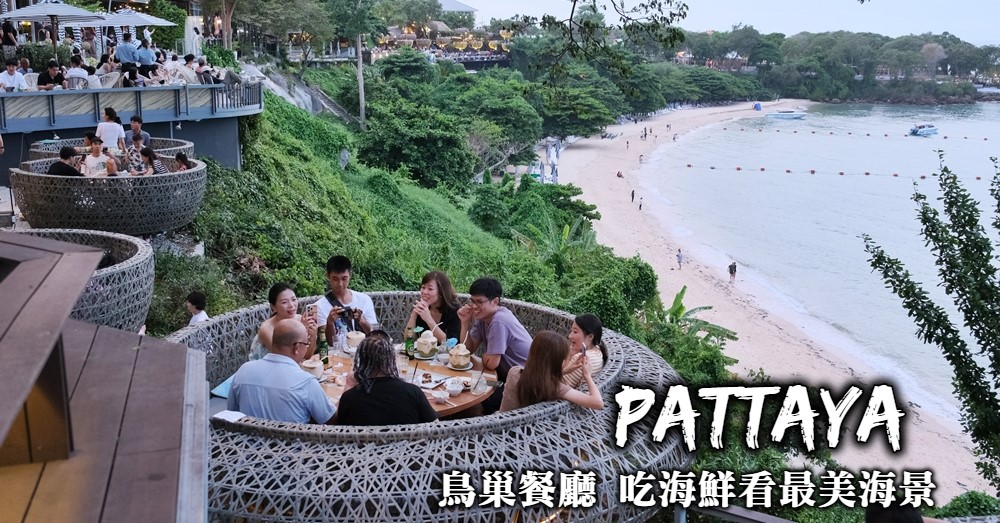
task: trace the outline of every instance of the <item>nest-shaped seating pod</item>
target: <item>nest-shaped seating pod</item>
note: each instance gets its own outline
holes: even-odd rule
[[[400,521],[451,522],[540,521],[561,510],[568,511],[560,521],[646,521],[658,508],[619,502],[619,476],[642,470],[652,472],[688,467],[690,457],[676,433],[670,431],[661,443],[650,440],[656,416],[652,414],[632,425],[624,448],[614,444],[614,426],[618,411],[613,398],[623,385],[654,389],[660,398],[668,386],[682,382],[680,377],[664,360],[640,344],[620,334],[606,330],[604,338],[609,350],[609,361],[594,377],[604,396],[606,406],[601,412],[580,408],[563,401],[548,402],[496,415],[416,425],[368,427],[306,425],[245,418],[236,422],[212,421],[209,481],[209,508],[212,521]],[[553,473],[557,489],[561,473],[594,472],[596,481],[594,505],[588,508],[551,509],[539,504],[530,508],[480,506],[481,497],[471,507],[441,506],[442,478],[449,471],[469,472],[474,492],[483,493],[483,471],[512,471],[516,491],[518,478],[528,470]],[[207,352],[208,378],[214,387],[244,363],[259,323],[270,315],[266,304],[229,313],[173,333],[168,339]],[[371,294],[383,328],[398,339],[417,292],[379,292]],[[503,300],[532,333],[547,328],[567,333],[573,317],[565,312],[513,300]],[[299,300],[302,307],[318,298]]]
[[[22,163],[22,169],[10,168],[11,184],[15,199],[25,218],[33,228],[64,228],[97,230],[132,235],[146,235],[171,230],[190,223],[198,211],[205,191],[207,179],[206,164],[194,159],[195,167],[185,171],[176,171],[177,162],[170,158],[163,158],[163,164],[172,171],[168,174],[133,177],[128,175],[99,178],[52,176],[45,174],[52,163],[59,160],[50,158]]]
[[[138,238],[121,234],[97,231],[69,229],[30,229],[22,233],[55,240],[98,248],[105,251],[106,259],[113,264],[95,271],[82,295],[78,299],[71,315],[74,319],[132,332],[138,331],[145,321],[152,300],[154,279],[154,253],[149,243]]]
[[[29,150],[29,160],[35,160],[47,158],[58,158],[61,148],[67,146],[78,148],[83,146],[83,138],[72,138],[70,139],[48,140],[31,143]],[[194,149],[194,143],[189,141],[162,137],[150,137],[150,147],[154,149],[158,156],[173,159],[177,152],[184,152],[190,159],[193,155]],[[131,146],[131,130],[126,130],[126,145]],[[106,144],[113,147],[113,144]]]

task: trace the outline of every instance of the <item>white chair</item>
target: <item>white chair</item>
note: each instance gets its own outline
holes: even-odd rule
[[[37,84],[39,73],[28,73],[23,75],[28,91],[38,91]]]
[[[121,78],[121,73],[117,72],[111,72],[101,77],[102,88],[111,88],[119,86],[119,81]]]
[[[75,76],[67,78],[68,88],[72,90],[79,89],[85,89],[89,87],[88,80],[86,77]]]

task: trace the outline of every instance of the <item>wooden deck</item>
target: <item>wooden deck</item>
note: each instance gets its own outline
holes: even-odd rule
[[[207,517],[207,389],[204,354],[173,343],[66,319],[103,253],[97,249],[24,235],[0,233],[0,358],[0,521],[84,521],[204,521]]]
[[[63,332],[67,382],[69,386],[75,452],[69,459],[0,468],[0,521],[111,521],[203,521],[207,510],[207,384],[204,380],[204,354],[173,343],[70,320]],[[186,391],[193,397],[185,400]]]

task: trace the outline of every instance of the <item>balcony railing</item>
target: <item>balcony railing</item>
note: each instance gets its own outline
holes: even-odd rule
[[[105,107],[112,107],[121,115],[141,114],[146,123],[225,118],[261,113],[263,109],[263,96],[261,83],[227,84],[208,85],[193,84],[185,85],[169,85],[134,88],[67,90],[11,93],[0,93],[0,133],[24,133],[71,128],[91,127],[99,123]]]

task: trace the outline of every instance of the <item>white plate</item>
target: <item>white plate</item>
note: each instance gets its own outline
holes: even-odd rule
[[[463,367],[457,367],[453,366],[450,362],[445,365],[449,368],[449,369],[457,371],[464,371],[469,370],[473,368],[473,365],[471,361],[467,366]]]
[[[432,389],[441,384],[450,377],[436,373],[420,370],[412,378],[412,383],[416,384],[424,389]],[[431,377],[431,381],[427,382],[422,382],[424,374],[429,374]]]
[[[432,360],[436,358],[436,355],[424,356],[422,356],[420,352],[415,352],[414,358],[424,361],[427,361]]]

